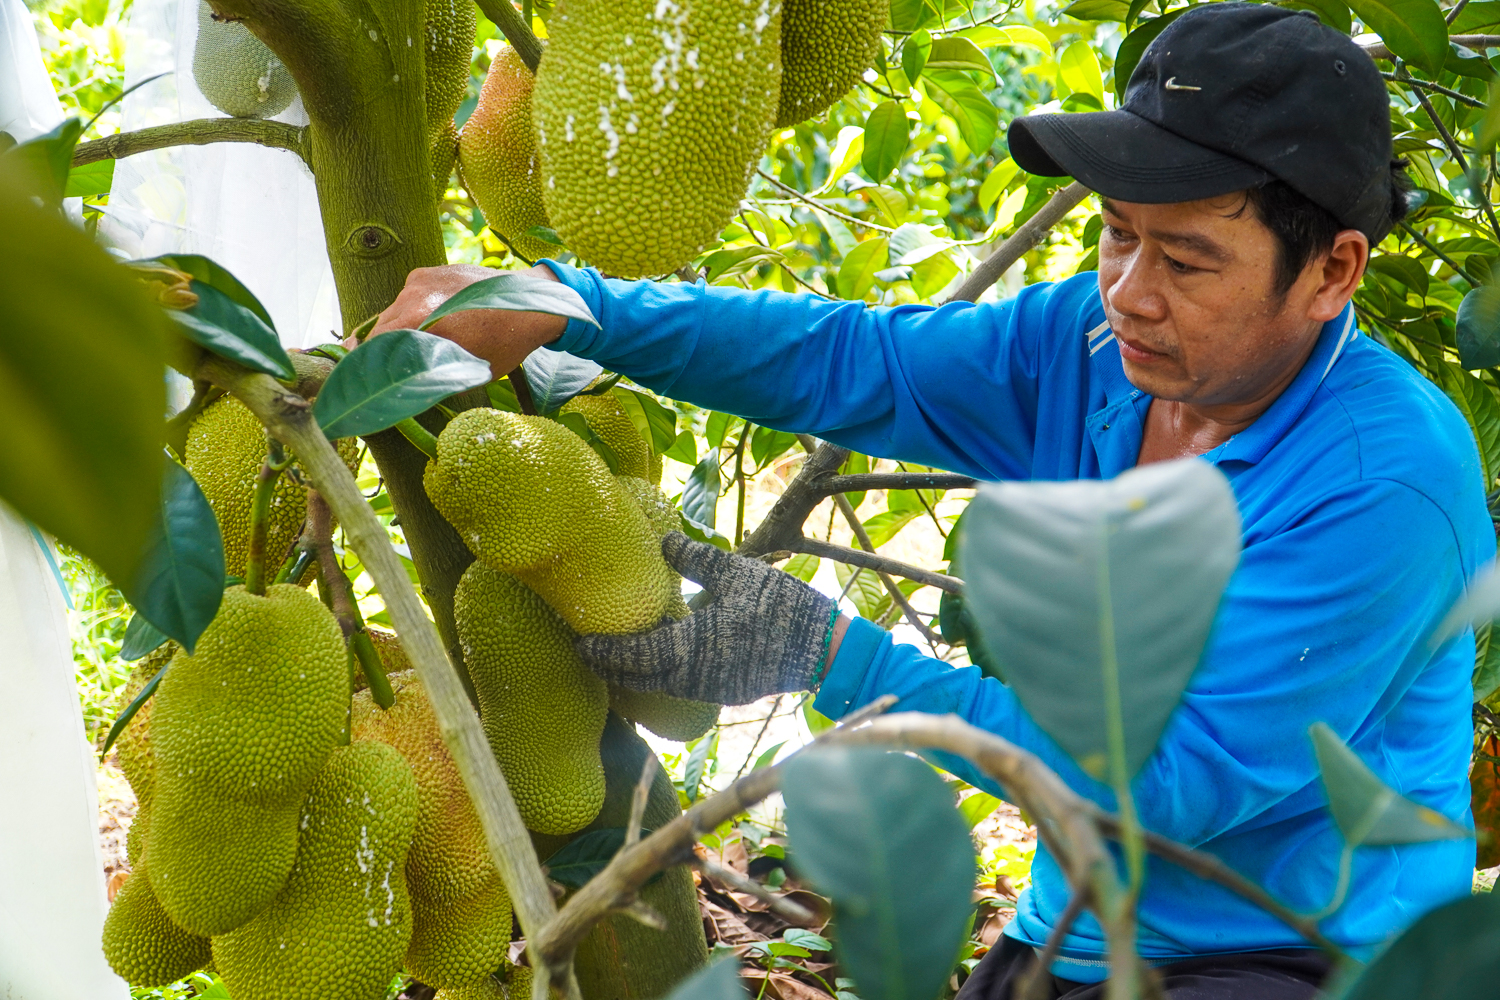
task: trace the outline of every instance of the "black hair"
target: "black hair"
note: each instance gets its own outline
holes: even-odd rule
[[[1279,248],[1274,279],[1275,294],[1282,297],[1289,291],[1309,262],[1332,248],[1337,233],[1347,228],[1330,212],[1280,180],[1272,180],[1265,185],[1247,190],[1245,206],[1253,207],[1258,218],[1275,236]],[[1390,166],[1391,201],[1387,223],[1371,242],[1372,246],[1407,215],[1411,183],[1405,172],[1406,160],[1392,160]]]

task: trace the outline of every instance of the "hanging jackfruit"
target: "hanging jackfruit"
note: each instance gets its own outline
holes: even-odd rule
[[[151,698],[142,704],[115,742],[118,762],[138,802],[138,818],[149,805],[153,795],[155,779],[155,762],[151,739],[151,718],[155,699]],[[170,640],[137,662],[126,683],[121,702],[128,705],[135,699],[149,682],[171,659],[179,647]],[[136,836],[134,824],[129,835]]]
[[[576,434],[555,420],[488,409],[470,409],[459,414],[438,437],[438,458],[428,465],[423,481],[429,498],[480,560],[493,568],[514,574],[535,591],[578,633],[630,633],[655,626],[667,610],[674,585],[652,528],[603,462]]]
[[[491,860],[482,826],[455,764],[446,747],[424,688],[413,670],[388,676],[396,701],[390,710],[379,709],[367,691],[355,695],[351,708],[351,738],[355,741],[374,740],[390,745],[405,758],[415,777],[418,799],[418,824],[404,867],[413,913],[413,934],[405,955],[405,969],[420,982],[437,987],[475,983],[505,964],[512,931],[510,902],[502,880]]]
[[[598,746],[609,706],[605,684],[583,663],[573,648],[575,634],[541,597],[515,577],[476,561],[465,571],[455,592],[455,617],[466,664],[477,693],[484,728],[528,829],[541,833],[565,835],[591,823],[603,803],[605,784]]]
[[[418,793],[411,770],[397,750],[380,742],[362,741],[335,750],[315,779],[300,814],[301,833],[295,869],[276,898],[247,924],[213,939],[213,960],[233,1000],[382,1000],[401,963],[411,932],[411,916],[403,867],[417,821]]]
[[[860,81],[865,70],[874,64],[889,15],[889,0],[784,0],[782,11],[781,51],[783,68],[776,128],[783,128],[814,117],[827,109]]]
[[[696,0],[691,4],[654,0],[568,0],[549,20],[550,45],[537,73],[534,102],[545,206],[552,224],[568,247],[606,273],[627,277],[672,273],[717,236],[744,196],[752,170],[763,152],[778,106],[781,71],[780,6],[775,0]]]
[[[662,469],[662,459],[642,436],[614,393],[607,392],[600,395],[577,395],[561,407],[561,413],[576,412],[583,416],[591,429],[609,446],[617,460],[617,475],[624,477],[635,477],[650,484],[660,483]]]
[[[104,922],[101,940],[104,954],[112,969],[130,984],[137,987],[157,987],[176,982],[207,964],[210,959],[210,942],[208,938],[188,933],[171,921],[153,891],[142,859],[136,862],[132,873],[120,888]]]
[[[445,192],[457,150],[457,131],[453,119],[466,94],[477,22],[474,4],[469,0],[426,0],[424,26],[424,93],[427,121],[427,137],[437,197],[441,198]]]
[[[298,92],[289,71],[276,55],[241,22],[215,20],[212,9],[206,0],[198,0],[198,32],[193,55],[193,78],[203,95],[215,108],[232,117],[266,119],[286,110]]]
[[[458,136],[458,153],[463,181],[490,225],[520,256],[532,261],[557,255],[558,247],[525,234],[534,226],[549,227],[542,196],[541,175],[532,116],[533,75],[511,46],[501,48],[492,61],[475,108]]]
[[[150,721],[156,768],[147,848],[153,888],[170,917],[185,930],[204,935],[222,934],[251,918],[277,894],[290,872],[296,852],[298,813],[310,783],[342,736],[347,717],[349,678],[342,634],[332,614],[311,593],[290,585],[274,585],[261,597],[236,586],[225,591],[219,612],[199,639],[193,654],[178,650],[159,687]]]

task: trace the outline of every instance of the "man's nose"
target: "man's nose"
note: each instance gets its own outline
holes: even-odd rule
[[[1113,282],[1107,288],[1105,293],[1109,306],[1122,315],[1136,317],[1151,321],[1160,321],[1166,317],[1166,302],[1160,288],[1162,277],[1161,268],[1150,263],[1145,252],[1138,248],[1124,259]]]

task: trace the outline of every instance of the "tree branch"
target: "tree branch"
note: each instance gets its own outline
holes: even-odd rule
[[[956,594],[963,593],[963,582],[960,578],[914,566],[876,553],[852,548],[801,535],[788,544],[785,551],[804,553],[884,573],[888,573]]]
[[[860,474],[826,476],[819,484],[826,494],[858,492],[874,490],[939,489],[943,490],[976,488],[977,480],[967,476],[948,473],[866,473]]]
[[[534,74],[538,68],[543,49],[541,44],[522,15],[509,0],[474,0],[481,12],[500,29],[525,64]]]
[[[889,574],[878,568],[873,568],[880,581],[909,624],[919,632],[931,646],[943,641],[942,637],[928,627],[921,619]],[[850,527],[853,534],[867,555],[875,555],[875,548],[864,527],[847,498],[842,493],[835,493],[833,497],[836,505]]]
[[[819,921],[818,916],[800,905],[785,897],[776,895],[757,882],[731,869],[725,868],[695,856],[690,863],[705,876],[721,883],[736,891],[750,895],[767,904],[771,912],[795,926],[815,928]]]
[[[847,450],[825,442],[808,448],[808,457],[759,526],[746,536],[736,552],[751,557],[782,550],[797,551],[796,544],[802,537],[802,526],[812,511],[828,494],[818,482],[821,478],[836,471],[849,455]]]
[[[286,149],[299,155],[310,167],[311,163],[306,144],[306,128],[275,121],[233,118],[211,118],[161,125],[120,133],[79,144],[74,150],[72,166],[76,167],[107,159],[118,159],[157,149],[185,145],[202,145],[221,142],[254,143],[273,148]]]
[[[1053,227],[1091,192],[1079,182],[1073,181],[1059,191],[1029,219],[977,266],[960,287],[943,303],[960,301],[975,302],[983,292],[993,285],[1013,264],[1040,242]]]
[[[1449,41],[1462,47],[1480,51],[1486,48],[1500,46],[1500,35],[1449,35]],[[1361,46],[1372,59],[1394,60],[1395,57],[1383,42],[1373,42]]]

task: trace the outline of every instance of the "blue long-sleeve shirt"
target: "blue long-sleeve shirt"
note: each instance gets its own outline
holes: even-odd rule
[[[1306,728],[1324,720],[1396,791],[1468,825],[1472,633],[1432,650],[1427,637],[1495,548],[1476,449],[1462,416],[1436,388],[1387,350],[1359,334],[1348,306],[1323,332],[1298,377],[1250,427],[1204,455],[1232,484],[1243,522],[1243,555],[1223,599],[1202,663],[1133,790],[1146,828],[1216,855],[1299,911],[1320,909],[1334,891],[1341,841],[1328,810]],[[1128,383],[1092,275],[1027,288],[1006,303],[878,308],[802,295],[616,280],[554,264],[556,274],[585,298],[603,329],[572,321],[554,348],[589,357],[663,394],[781,429],[813,433],[860,452],[932,465],[990,480],[1109,478],[1135,465],[1150,398]],[[1112,792],[1085,774],[1029,717],[1009,688],[971,668],[954,669],[858,619],[850,626],[815,705],[835,719],[887,692],[900,696],[896,709],[956,714],[1039,754],[1078,793],[1112,808]],[[1330,938],[1363,955],[1425,911],[1469,891],[1475,848],[1473,840],[1359,849],[1346,903],[1322,925]],[[1140,906],[1140,952],[1153,961],[1305,944],[1295,931],[1228,891],[1153,857]],[[1030,887],[1005,933],[1039,948],[1068,900],[1067,883],[1055,860],[1039,846]],[[1086,914],[1069,933],[1054,974],[1085,982],[1104,978],[1104,940],[1098,924]],[[962,761],[943,763],[975,785],[1001,791]]]

